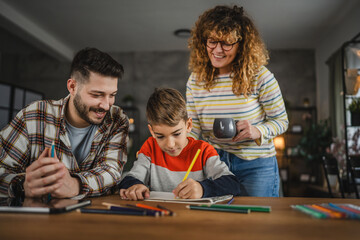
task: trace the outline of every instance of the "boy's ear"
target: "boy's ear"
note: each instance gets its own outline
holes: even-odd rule
[[[155,138],[155,135],[150,124],[148,124],[148,128],[152,136]]]
[[[188,118],[188,120],[186,122],[186,129],[187,133],[190,133],[193,125],[192,122],[192,118]]]

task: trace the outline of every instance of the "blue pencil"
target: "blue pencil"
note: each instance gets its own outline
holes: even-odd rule
[[[329,206],[337,210],[338,211],[342,212],[349,216],[350,218],[359,219],[360,219],[360,215],[357,214],[346,209],[344,209],[332,203],[329,203]]]
[[[116,211],[105,209],[97,209],[83,208],[79,210],[81,211],[79,212],[84,213],[89,213],[102,214],[106,214],[123,215],[141,216],[146,216],[146,212],[144,210],[143,212],[137,211]]]
[[[149,212],[157,213],[161,216],[165,215],[164,214],[164,212],[162,212],[154,210],[142,208],[131,204],[126,204],[126,206],[139,210],[143,210],[143,211],[145,210]]]
[[[53,140],[51,147],[51,156],[52,158],[55,157],[55,143]],[[50,202],[52,198],[51,194],[49,193],[48,192],[47,198],[47,202]]]
[[[110,206],[109,209],[113,211],[121,211],[136,212],[140,212],[145,214],[143,215],[150,216],[159,216],[159,212],[153,211],[142,210],[140,209],[130,208],[114,206]]]
[[[234,200],[234,198],[230,199],[227,203],[229,206]]]

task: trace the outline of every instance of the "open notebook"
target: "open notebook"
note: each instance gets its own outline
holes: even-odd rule
[[[195,204],[212,204],[225,201],[232,199],[233,195],[228,195],[212,197],[196,199],[185,199],[175,198],[174,194],[171,192],[165,192],[151,191],[150,193],[150,197],[144,201],[149,201],[170,202],[176,203]]]

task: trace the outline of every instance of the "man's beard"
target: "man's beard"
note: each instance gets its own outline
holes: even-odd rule
[[[84,104],[79,94],[76,94],[74,98],[74,105],[76,110],[81,118],[90,124],[97,125],[101,124],[105,118],[105,117],[102,119],[98,121],[94,121],[90,119],[89,115],[90,111],[99,112],[109,112],[101,108],[97,108],[91,107],[90,108]]]

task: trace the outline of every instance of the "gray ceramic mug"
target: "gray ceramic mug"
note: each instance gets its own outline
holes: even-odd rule
[[[236,124],[239,121],[232,119],[234,118],[215,118],[213,125],[213,132],[216,138],[231,138],[235,137],[237,133]]]

